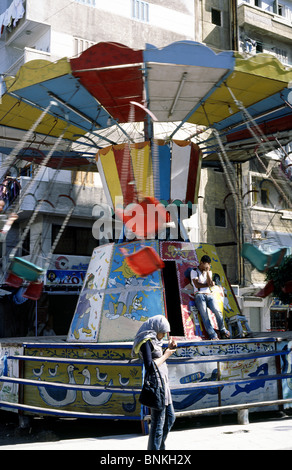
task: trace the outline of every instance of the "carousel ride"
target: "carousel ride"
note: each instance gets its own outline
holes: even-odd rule
[[[26,160],[39,166],[37,174],[46,166],[58,169],[98,169],[109,209],[101,207],[100,217],[93,227],[100,239],[107,238],[114,222],[120,228],[117,243],[101,243],[93,252],[66,341],[34,339],[11,345],[1,341],[2,373],[0,380],[0,406],[29,413],[98,418],[144,420],[148,412],[138,402],[143,376],[143,363],[131,359],[131,344],[142,322],[159,313],[166,316],[178,341],[178,349],[169,361],[171,387],[176,411],[182,413],[223,410],[249,403],[252,408],[261,401],[270,406],[278,397],[278,383],[285,383],[283,399],[291,400],[291,343],[278,343],[277,338],[251,338],[249,327],[239,308],[214,246],[189,241],[183,222],[192,215],[197,202],[202,162],[220,161],[237,209],[243,206],[237,195],[236,178],[232,163],[241,163],[255,156],[263,166],[263,154],[283,148],[292,138],[291,90],[292,72],[270,55],[262,54],[246,58],[229,51],[218,54],[198,43],[184,41],[159,49],[148,44],[143,52],[115,43],[99,43],[73,59],[62,59],[56,62],[33,61],[23,65],[15,77],[5,77],[6,88],[0,107],[0,124],[5,131],[17,130],[25,133],[14,148],[7,138],[0,150],[7,156],[0,169],[2,181],[13,167]],[[213,289],[227,325],[234,338],[210,342],[195,306],[188,274],[189,269],[197,265],[205,253],[212,258],[212,271],[221,282]],[[50,197],[36,201],[35,209],[19,242],[10,254],[10,263],[5,282],[16,287],[26,285],[26,298],[38,299],[42,291],[44,273],[49,269],[51,256],[76,206],[75,200],[68,194],[72,204],[43,268],[16,255],[43,202],[50,203]],[[243,247],[242,255],[260,270],[281,264],[286,252],[261,258],[248,241]],[[282,174],[274,182],[290,207],[289,183],[283,151]],[[6,212],[8,219],[17,209],[17,203],[31,193],[29,184]],[[216,329],[216,319],[209,313]]]

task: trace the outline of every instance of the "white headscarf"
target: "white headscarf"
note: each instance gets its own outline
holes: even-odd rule
[[[145,321],[138,331],[135,338],[132,350],[132,356],[134,357],[138,355],[141,346],[147,339],[151,339],[153,341],[158,345],[162,346],[162,341],[159,341],[157,337],[157,333],[165,333],[170,332],[170,325],[168,321],[163,315],[157,315],[152,317]]]

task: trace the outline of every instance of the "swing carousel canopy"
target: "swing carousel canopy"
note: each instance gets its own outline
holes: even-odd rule
[[[50,103],[54,103],[36,130],[39,134],[58,136],[64,132],[64,138],[73,143],[82,136],[102,136],[103,132],[113,125],[121,126],[132,121],[140,122],[151,119],[147,110],[154,114],[159,122],[177,122],[177,127],[170,137],[175,137],[176,132],[185,122],[216,129],[220,132],[227,149],[231,151],[244,149],[251,137],[245,125],[243,116],[236,103],[240,102],[272,142],[277,138],[284,144],[290,141],[292,136],[291,91],[288,83],[292,81],[292,69],[284,66],[272,55],[260,54],[246,58],[230,50],[217,54],[203,44],[190,41],[182,41],[160,48],[147,44],[144,50],[134,50],[117,43],[100,43],[93,46],[76,58],[70,59],[64,58],[54,63],[38,60],[29,62],[22,66],[16,76],[5,78],[6,89],[0,107],[0,126],[25,130],[30,128],[40,114]],[[216,149],[212,140],[203,144],[204,159],[217,160]],[[243,152],[234,152],[235,161],[243,161],[250,157]],[[102,147],[119,142],[112,142],[103,135]],[[134,110],[135,116],[131,116],[132,102],[138,103]],[[75,158],[83,158],[81,153]]]

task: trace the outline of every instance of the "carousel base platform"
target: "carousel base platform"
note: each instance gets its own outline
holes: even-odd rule
[[[149,410],[139,404],[139,396],[143,380],[143,364],[138,360],[131,359],[132,342],[124,343],[75,344],[67,341],[65,336],[44,337],[6,338],[0,340],[0,408],[17,412],[23,415],[46,415],[101,419],[109,419],[140,420],[143,425],[149,421]],[[244,409],[252,411],[280,409],[291,407],[292,399],[292,332],[258,332],[247,338],[212,341],[191,341],[181,337],[176,338],[178,342],[177,351],[168,361],[170,383],[174,405],[177,416],[233,412]]]

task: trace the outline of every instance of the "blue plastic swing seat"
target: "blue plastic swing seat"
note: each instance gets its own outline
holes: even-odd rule
[[[260,272],[264,272],[268,269],[273,267],[278,266],[282,263],[283,259],[287,252],[287,248],[283,248],[271,254],[266,254],[253,245],[248,243],[244,243],[242,249],[241,255],[246,259]]]
[[[24,259],[18,257],[14,257],[11,262],[11,264],[9,268],[10,271],[16,275],[28,281],[37,281],[40,275],[44,273],[43,269],[28,261]]]

